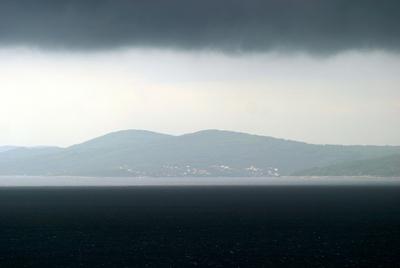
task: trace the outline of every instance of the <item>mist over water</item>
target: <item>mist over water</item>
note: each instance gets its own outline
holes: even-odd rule
[[[158,186],[162,187],[175,186],[347,186],[361,186],[366,185],[375,186],[400,186],[400,178],[362,177],[265,177],[159,177],[161,178],[153,177],[79,177],[57,176],[53,177],[39,176],[0,176],[0,187],[45,187],[49,186],[64,187],[73,187],[90,186],[99,187],[122,186]]]

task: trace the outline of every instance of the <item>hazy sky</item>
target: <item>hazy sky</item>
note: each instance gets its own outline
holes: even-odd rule
[[[367,144],[400,144],[400,29],[398,1],[291,0],[243,1],[214,0],[198,1],[123,1],[89,0],[49,1],[4,0],[0,5],[0,144],[35,145],[70,145],[111,131],[134,128],[177,134],[211,128],[226,129],[318,143]]]

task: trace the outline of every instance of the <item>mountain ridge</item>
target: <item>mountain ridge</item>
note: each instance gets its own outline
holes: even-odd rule
[[[6,151],[0,154],[0,175],[60,175],[83,176],[267,176],[290,175],[305,170],[324,167],[347,162],[378,158],[400,153],[400,146],[328,145],[319,145],[296,141],[232,131],[211,129],[180,135],[171,135],[144,130],[134,130],[118,131],[106,134],[87,141],[64,148],[52,147],[18,149]]]

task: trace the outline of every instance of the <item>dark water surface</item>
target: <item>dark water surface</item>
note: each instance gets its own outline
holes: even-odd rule
[[[219,267],[397,267],[400,263],[400,186],[236,186],[158,187],[142,187],[0,188],[0,267]]]

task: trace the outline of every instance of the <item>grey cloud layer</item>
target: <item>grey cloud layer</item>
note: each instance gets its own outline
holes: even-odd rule
[[[321,53],[332,53],[349,49],[381,49],[395,51],[400,50],[400,1],[394,0],[238,0],[80,0],[0,0],[0,45],[31,45],[46,48],[85,49],[108,49],[127,46],[169,47],[181,49],[213,49],[231,52],[244,51],[267,51],[273,49],[279,49],[289,51],[305,51]]]

